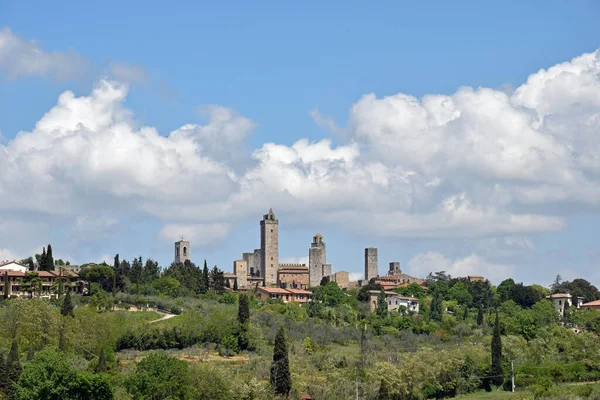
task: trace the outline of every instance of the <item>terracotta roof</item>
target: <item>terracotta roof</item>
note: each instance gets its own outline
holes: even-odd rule
[[[263,287],[259,287],[258,290],[260,290],[264,291],[268,293],[275,293],[286,294],[290,294],[290,292],[288,290],[280,288]]]
[[[3,277],[6,272],[9,277],[22,277],[26,274],[23,272],[11,270],[4,270],[0,272],[1,277],[2,275]]]
[[[322,238],[322,235],[319,233],[318,232],[315,236],[315,237]]]
[[[312,292],[306,290],[300,289],[293,289],[289,288],[291,289],[285,289],[288,291],[294,294],[305,294],[312,295]]]
[[[54,277],[58,275],[48,271],[36,271],[40,278],[41,277]]]
[[[561,298],[569,298],[573,297],[569,294],[565,293],[555,293],[557,294],[553,294],[545,297],[548,299]]]
[[[581,307],[598,306],[600,306],[600,300],[594,300],[596,301],[589,302],[581,305]]]

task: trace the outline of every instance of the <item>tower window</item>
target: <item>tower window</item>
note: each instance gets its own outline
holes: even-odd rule
[[[273,257],[271,257],[271,260],[273,260]]]
[[[186,256],[187,256],[187,249],[185,246],[183,249],[183,255]]]
[[[271,232],[273,232],[273,229],[271,229]]]

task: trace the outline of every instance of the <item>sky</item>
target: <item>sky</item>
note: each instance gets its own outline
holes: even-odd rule
[[[550,284],[558,273],[567,280],[582,277],[600,286],[600,35],[597,28],[600,6],[596,1],[475,2],[312,2],[150,2],[7,1],[0,2],[0,261],[29,257],[51,242],[55,258],[69,259],[74,264],[133,257],[154,258],[166,267],[173,259],[173,242],[184,236],[191,244],[191,260],[231,271],[233,261],[260,246],[259,220],[272,207],[279,220],[280,262],[307,262],[312,235],[322,233],[334,271],[348,270],[354,280],[363,277],[365,247],[379,248],[379,274],[385,274],[389,262],[400,261],[403,272],[419,277],[442,269],[454,276],[483,275],[496,284],[508,277],[527,283]]]

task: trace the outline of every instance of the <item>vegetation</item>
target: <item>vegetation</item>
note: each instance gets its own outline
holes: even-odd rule
[[[510,387],[510,361],[514,361],[514,376],[519,398],[559,396],[570,398],[598,395],[600,389],[589,382],[600,380],[600,312],[569,307],[561,318],[545,294],[571,288],[582,297],[600,298],[594,286],[580,279],[565,283],[561,280],[550,289],[505,280],[496,288],[487,281],[475,282],[438,272],[428,275],[426,288],[414,283],[394,290],[400,294],[420,299],[420,311],[390,310],[381,286],[373,280],[361,288],[344,291],[334,282],[325,280],[313,290],[313,302],[302,305],[275,300],[259,301],[249,293],[226,290],[222,270],[197,267],[194,263],[174,264],[161,271],[156,262],[139,257],[131,262],[115,257],[114,265],[89,265],[81,274],[90,280],[89,292],[82,296],[66,288],[61,299],[22,298],[2,300],[0,309],[0,395],[18,399],[49,398],[130,399],[174,398],[195,399],[295,399],[305,392],[317,399],[355,399],[357,382],[360,399],[414,399],[459,397],[472,394],[473,398],[497,397]],[[375,311],[370,312],[369,291],[378,292]],[[169,311],[177,317],[155,322],[162,316],[153,310]],[[576,334],[570,327],[585,330]]]

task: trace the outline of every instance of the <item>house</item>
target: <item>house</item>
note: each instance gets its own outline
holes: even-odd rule
[[[280,264],[277,273],[277,282],[278,286],[283,287],[306,289],[309,285],[309,268],[304,264]]]
[[[580,305],[580,308],[591,309],[600,310],[600,300],[596,300],[591,302],[585,303]]]
[[[11,297],[30,297],[28,296],[47,298],[57,298],[57,294],[59,278],[63,280],[65,288],[70,287],[73,292],[81,294],[84,290],[85,284],[82,280],[80,280],[78,275],[70,271],[35,271],[41,281],[40,290],[31,293],[23,291],[23,282],[26,272],[11,270],[5,270],[0,273],[0,293],[4,293],[4,289],[5,279],[8,279],[8,295]]]
[[[572,307],[574,306],[579,309],[583,302],[583,297],[577,297],[577,304],[573,305],[573,297],[568,293],[556,293],[545,297],[547,299],[553,301],[556,309],[560,316],[564,315],[565,306]]]
[[[257,287],[255,290],[255,297],[262,300],[266,300],[271,299],[280,300],[285,303],[292,302],[301,303],[305,303],[310,301],[312,296],[312,292],[306,290],[300,289],[289,289],[266,287]]]
[[[7,262],[0,263],[0,271],[4,271],[6,270],[23,272],[23,273],[28,271],[28,267],[22,264],[15,261],[5,261]]]
[[[484,281],[485,278],[482,276],[467,276],[467,278],[469,282],[473,282]]]
[[[419,312],[419,299],[410,297],[401,296],[394,292],[390,291],[385,291],[386,298],[388,309],[388,311],[397,311],[401,306],[405,307],[407,311],[414,312]],[[381,292],[376,290],[370,290],[369,293],[369,306],[371,313],[377,309],[377,304],[378,298]]]

